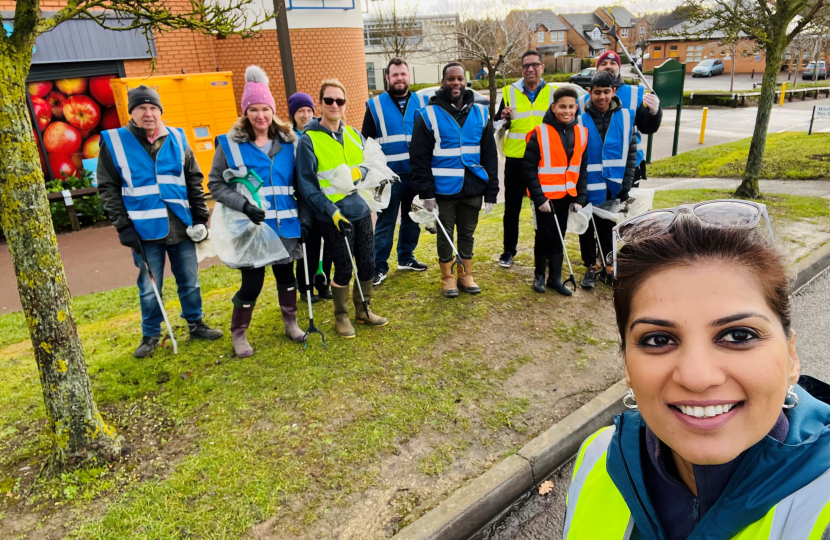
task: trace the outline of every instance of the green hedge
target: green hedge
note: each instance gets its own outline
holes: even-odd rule
[[[103,221],[106,217],[100,196],[96,193],[90,196],[80,197],[73,200],[78,217],[82,224],[90,224]],[[65,190],[74,190],[91,187],[92,174],[84,170],[80,178],[74,176],[68,177],[63,180],[56,180],[46,183],[46,193],[58,193]],[[55,230],[70,228],[71,225],[64,201],[61,200],[50,202],[50,210]],[[2,228],[0,228],[0,237],[5,237]]]

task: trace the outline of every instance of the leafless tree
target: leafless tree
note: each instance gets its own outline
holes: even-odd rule
[[[511,4],[506,0],[483,0],[474,4],[457,5],[454,11],[459,15],[460,23],[455,29],[451,38],[457,41],[460,59],[477,61],[487,68],[490,98],[490,116],[494,115],[497,98],[496,75],[498,69],[503,69],[505,64],[512,64],[520,57],[527,42],[529,23],[527,11],[523,6]],[[515,11],[508,17],[511,10]]]
[[[395,57],[407,58],[419,49],[419,45],[423,36],[423,25],[418,16],[418,0],[375,0],[370,2],[369,13],[366,30],[370,46],[374,47],[378,53],[382,54],[387,61]]]

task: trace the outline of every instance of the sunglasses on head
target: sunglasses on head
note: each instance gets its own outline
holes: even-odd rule
[[[343,107],[346,103],[346,99],[342,98],[323,97],[323,101],[324,103],[329,106],[333,105],[335,102],[339,107]]]
[[[672,208],[653,210],[631,218],[620,223],[613,229],[613,263],[615,275],[617,262],[616,254],[618,239],[622,244],[631,243],[658,235],[668,230],[678,216],[685,213],[708,226],[723,228],[755,228],[763,216],[771,241],[775,241],[768,210],[764,204],[748,201],[725,199],[677,206]]]

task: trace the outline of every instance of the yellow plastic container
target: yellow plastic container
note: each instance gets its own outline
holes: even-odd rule
[[[237,107],[233,89],[231,72],[210,73],[112,79],[111,86],[114,92],[117,110],[122,125],[126,125],[129,120],[127,91],[143,84],[154,89],[159,93],[164,111],[162,119],[166,125],[184,129],[188,141],[204,175],[204,185],[207,192],[208,175],[215,151],[214,142],[216,136],[227,133],[238,118]]]

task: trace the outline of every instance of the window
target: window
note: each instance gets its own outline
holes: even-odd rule
[[[726,51],[725,50],[721,50],[719,54],[721,55],[719,56],[724,56],[726,55]]]
[[[621,31],[621,37],[626,38],[628,37],[629,33],[629,29],[627,28],[622,28]]]
[[[669,49],[669,52],[668,57],[671,58],[677,58],[678,56],[678,46],[676,45],[671,45]]]
[[[565,40],[565,32],[563,31],[560,31],[556,32],[552,32],[551,35],[551,39],[553,40],[555,35],[555,40],[559,42],[561,42]]]
[[[593,39],[597,40],[601,38],[601,33],[599,29],[595,27],[592,32],[591,35],[592,39]]]
[[[662,46],[656,45],[655,44],[653,51],[652,58],[662,58]]]
[[[698,62],[702,61],[702,55],[703,45],[691,45],[686,47],[686,53],[685,62]]]
[[[544,32],[538,32],[537,34],[537,38],[539,43],[543,43],[545,34]]]
[[[645,36],[645,26],[640,26],[639,31],[640,38]]]
[[[376,78],[375,73],[374,62],[366,62],[367,77],[368,87],[371,89],[377,89]]]

